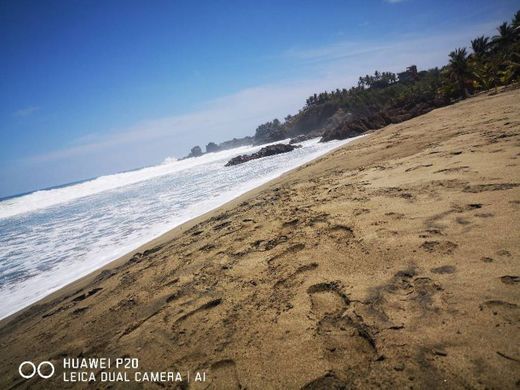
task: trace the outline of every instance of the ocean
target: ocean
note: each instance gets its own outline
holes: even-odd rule
[[[4,318],[164,233],[178,225],[211,210],[244,193],[290,170],[314,159],[351,140],[320,143],[315,139],[301,143],[302,147],[291,152],[251,161],[234,167],[224,167],[229,159],[238,155],[253,153],[263,146],[246,146],[183,160],[167,159],[159,165],[101,177],[79,183],[47,190],[37,191],[0,201],[0,318]]]

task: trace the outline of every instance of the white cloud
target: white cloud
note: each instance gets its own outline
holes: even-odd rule
[[[87,154],[99,150],[104,150],[123,145],[139,145],[145,142],[161,139],[173,145],[181,137],[201,140],[198,142],[221,141],[231,138],[252,134],[257,125],[275,117],[282,118],[287,114],[295,111],[301,107],[306,97],[315,91],[321,85],[321,80],[307,80],[303,82],[297,82],[274,85],[268,85],[245,89],[236,93],[206,103],[198,111],[181,115],[152,119],[138,123],[131,127],[104,136],[97,133],[90,134],[74,141],[74,146],[33,157],[32,161],[39,162],[62,159]]]
[[[32,114],[40,109],[40,107],[34,106],[30,106],[18,110],[13,113],[14,116],[17,117],[26,117],[32,115]]]
[[[189,147],[197,143],[203,146],[210,141],[218,142],[235,137],[251,135],[259,124],[276,117],[281,119],[288,114],[293,114],[302,107],[307,97],[313,93],[338,88],[348,87],[356,83],[358,76],[378,70],[397,72],[414,63],[421,69],[446,64],[449,51],[459,46],[468,45],[470,39],[494,29],[498,22],[493,22],[456,31],[447,31],[440,35],[427,34],[423,36],[402,36],[386,42],[352,41],[341,41],[320,47],[292,48],[281,54],[283,61],[291,61],[296,73],[310,75],[299,79],[264,85],[246,89],[205,103],[195,112],[146,120],[125,129],[108,133],[96,132],[76,140],[67,148],[32,157],[29,161],[40,162],[66,159],[103,153],[106,158],[116,152],[138,155],[147,163],[161,161],[174,152],[179,156],[187,153]],[[145,153],[152,154],[146,157]]]
[[[420,63],[424,55],[430,53],[429,57],[438,59],[435,63],[423,61],[426,66],[432,66],[441,65],[448,55],[448,51],[458,46],[468,46],[473,38],[478,35],[493,33],[499,21],[493,21],[453,31],[446,31],[442,33],[421,35],[417,34],[412,34],[397,36],[384,42],[370,41],[351,41],[345,40],[318,47],[304,48],[291,48],[285,52],[285,56],[303,61],[309,64],[318,63],[330,64],[339,62],[355,64],[371,62],[373,68],[383,68],[388,62],[388,58],[402,57],[405,52],[409,61]]]
[[[343,58],[354,57],[379,51],[380,50],[391,47],[391,45],[374,43],[370,44],[366,42],[342,41],[328,45],[314,48],[302,49],[297,49],[293,48],[288,50],[285,54],[289,57],[310,62],[328,61],[327,62]]]

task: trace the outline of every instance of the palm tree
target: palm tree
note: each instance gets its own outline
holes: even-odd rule
[[[511,25],[510,26],[506,21],[497,28],[499,34],[493,37],[493,43],[496,49],[504,48],[510,45],[514,41],[515,35],[515,28]]]
[[[484,36],[481,36],[471,41],[471,43],[472,49],[475,55],[479,57],[483,57],[488,52],[489,46],[489,38]]]
[[[495,94],[497,91],[498,83],[500,82],[499,71],[499,62],[495,58],[491,58],[486,61],[474,61],[472,65],[474,80],[474,86],[480,89],[484,89],[485,90],[493,88],[495,89]]]
[[[515,30],[518,30],[520,27],[520,10],[515,13],[515,14],[512,21],[512,25]]]
[[[504,84],[507,84],[516,81],[520,80],[520,53],[516,52],[512,52],[509,59],[504,63],[505,66],[503,70],[499,72],[501,80]]]
[[[465,98],[469,95],[465,86],[467,79],[472,77],[469,65],[467,53],[466,48],[459,48],[449,53],[450,60],[448,66],[448,74],[449,78],[457,84],[459,91],[460,95]]]

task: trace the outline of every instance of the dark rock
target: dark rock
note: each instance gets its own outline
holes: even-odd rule
[[[249,136],[245,136],[247,137],[239,138],[234,138],[231,140],[225,141],[219,144],[219,150],[224,150],[229,149],[236,148],[241,146],[252,145],[254,141],[253,137]]]
[[[358,112],[354,115],[352,114],[343,116],[344,120],[339,124],[332,128],[326,129],[320,142],[327,142],[333,140],[338,140],[345,139],[357,136],[369,130],[376,130],[393,123],[399,123],[424,114],[436,108],[444,106],[449,104],[449,100],[442,98],[436,98],[431,100],[416,102],[402,102],[397,105],[376,110],[368,108],[366,112]],[[337,123],[337,120],[331,123]]]
[[[438,267],[430,269],[432,273],[443,274],[449,274],[454,273],[456,269],[454,266],[448,265]]]
[[[261,158],[283,153],[289,152],[297,148],[302,147],[297,145],[279,144],[275,144],[264,147],[257,152],[249,155],[240,155],[231,159],[225,166],[232,166],[244,163],[248,161]]]
[[[338,140],[350,138],[357,136],[363,133],[368,130],[365,124],[360,120],[346,123],[332,130],[326,131],[320,141],[321,142],[327,142],[333,140]]]
[[[350,112],[345,112],[342,108],[338,108],[336,112],[325,121],[322,127],[321,135],[326,131],[331,130],[339,126],[348,121],[352,118],[352,113]],[[315,131],[310,132],[315,134]]]
[[[200,147],[196,146],[192,148],[190,154],[182,158],[183,159],[194,157],[198,157],[206,153],[210,153],[224,150],[236,148],[241,146],[252,145],[254,141],[254,138],[250,136],[240,138],[234,138],[231,140],[225,141],[217,145],[215,142],[211,142],[206,145],[206,151],[207,152],[203,153]]]
[[[213,142],[209,142],[206,146],[206,153],[210,153],[219,151],[220,150],[219,146],[215,143]]]
[[[287,134],[290,137],[294,137],[301,134],[307,134],[322,129],[327,130],[328,126],[337,127],[338,123],[345,122],[343,116],[345,113],[339,109],[339,105],[334,102],[326,102],[326,103],[306,108],[297,115],[291,119],[290,123],[286,124]],[[333,126],[337,120],[336,126]]]
[[[200,157],[198,156],[201,156],[203,154],[201,149],[200,146],[194,146],[191,150],[189,155],[184,158]]]
[[[443,349],[439,348],[435,348],[432,350],[433,354],[440,356],[446,356],[448,355],[446,351]]]
[[[316,138],[317,136],[313,134],[308,134],[304,135],[300,135],[295,137],[290,140],[289,144],[295,144],[300,143],[306,141],[310,139]]]
[[[254,144],[258,145],[278,141],[289,137],[284,127],[279,120],[275,119],[271,122],[267,122],[257,127],[254,138]]]
[[[506,275],[501,277],[500,276],[501,281],[505,284],[509,284],[511,285],[520,283],[520,276]]]

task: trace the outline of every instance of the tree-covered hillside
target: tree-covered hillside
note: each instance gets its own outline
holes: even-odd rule
[[[253,137],[247,137],[218,145],[208,143],[207,152],[216,151],[235,146],[249,143],[260,144],[296,137],[295,142],[308,138],[320,136],[323,142],[335,139],[342,139],[358,135],[368,130],[381,128],[391,123],[397,123],[425,113],[433,109],[470,96],[481,91],[494,90],[501,86],[520,82],[520,11],[518,11],[510,23],[505,22],[497,28],[497,34],[492,37],[480,36],[471,41],[471,48],[458,48],[448,54],[449,62],[445,67],[419,71],[415,65],[410,66],[401,73],[375,71],[373,75],[360,76],[357,85],[351,87],[316,93],[306,99],[305,106],[295,115],[288,115],[283,122],[276,119],[258,126]]]

